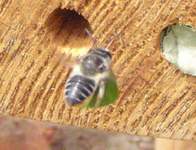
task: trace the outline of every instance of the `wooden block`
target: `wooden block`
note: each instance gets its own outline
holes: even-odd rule
[[[6,0],[1,0],[0,5],[0,100],[0,113],[39,120],[45,120],[87,128],[97,128],[102,130],[122,132],[137,135],[148,135],[156,137],[164,137],[186,139],[196,139],[196,78],[183,74],[163,58],[160,51],[159,44],[160,32],[169,24],[177,22],[191,25],[196,28],[196,0],[126,0],[122,1],[116,0],[103,0],[105,1],[94,0],[90,1],[86,0],[54,0],[50,1],[42,0],[25,1],[17,0],[8,1]],[[91,45],[91,39],[83,33],[84,28],[91,28],[101,45],[106,45],[114,34],[120,32],[119,36],[114,41],[110,48],[113,54],[113,68],[114,72],[117,76],[120,92],[120,96],[116,104],[104,108],[89,110],[81,110],[77,108],[71,108],[66,105],[64,101],[64,86],[69,70],[68,66],[70,59],[64,56],[59,57],[59,51],[64,51],[68,55],[78,56],[86,53]],[[66,9],[75,10],[80,16],[75,13],[69,11],[68,14]]]
[[[182,141],[176,140],[160,139],[156,139],[155,142],[155,150],[195,150],[196,148],[196,143],[192,141]]]

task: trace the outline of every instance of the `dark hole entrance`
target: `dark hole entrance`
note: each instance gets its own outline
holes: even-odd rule
[[[54,10],[49,16],[46,22],[46,26],[49,38],[52,40],[52,46],[55,47],[62,52],[66,54],[70,54],[74,56],[82,55],[86,53],[89,49],[91,47],[92,39],[87,34],[86,36],[85,29],[86,29],[90,30],[90,26],[88,22],[84,17],[73,10],[62,9],[58,8],[59,9]]]

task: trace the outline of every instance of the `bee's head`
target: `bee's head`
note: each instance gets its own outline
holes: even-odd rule
[[[110,68],[111,58],[111,54],[105,49],[99,48],[95,48],[97,49],[91,49],[89,53],[83,58],[81,63],[82,69],[83,72],[88,75],[94,75],[98,73],[102,73],[108,71]]]

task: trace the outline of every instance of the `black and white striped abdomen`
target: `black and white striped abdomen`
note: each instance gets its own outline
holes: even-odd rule
[[[85,99],[93,94],[95,90],[95,84],[94,80],[90,79],[80,75],[75,75],[71,77],[66,84],[65,89],[65,95],[66,99],[70,105],[78,104],[84,101]]]

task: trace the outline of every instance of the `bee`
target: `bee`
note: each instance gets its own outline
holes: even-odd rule
[[[65,85],[65,96],[66,100],[70,106],[82,105],[85,107],[95,107],[104,106],[114,102],[117,98],[118,94],[118,90],[116,80],[111,68],[112,56],[108,49],[107,48],[103,48],[95,47],[96,48],[91,48],[87,54],[79,60],[79,63],[75,64],[71,72]]]

